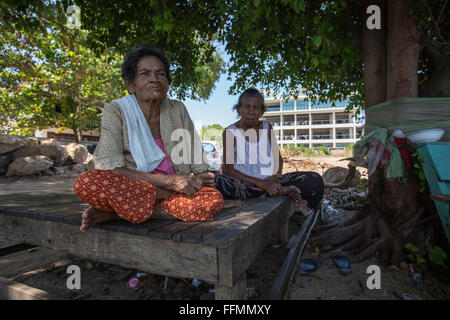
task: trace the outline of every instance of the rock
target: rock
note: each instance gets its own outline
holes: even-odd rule
[[[51,144],[61,145],[56,139],[50,138],[51,139],[40,140],[40,144],[42,145]]]
[[[56,174],[55,173],[54,171],[50,169],[46,169],[43,173],[48,176],[52,176]]]
[[[41,155],[40,147],[39,145],[29,144],[30,145],[26,145],[19,148],[13,152],[13,156],[14,160],[25,157],[36,156]]]
[[[66,168],[64,167],[58,166],[56,167],[52,167],[51,170],[54,171],[55,174],[57,175],[64,174],[66,170]]]
[[[91,154],[89,152],[88,155],[86,159],[83,164],[84,164],[87,170],[91,170],[95,168],[98,160],[96,160],[98,159]]]
[[[54,161],[54,165],[57,166],[62,166],[67,159],[68,157],[65,148],[58,144],[45,144],[40,146],[40,154],[48,157]]]
[[[327,169],[324,173],[322,177],[325,182],[330,183],[338,183],[344,181],[345,177],[347,176],[348,170],[347,168],[341,167],[333,167],[328,169]],[[357,185],[358,185],[359,181],[360,181],[361,175],[359,171],[356,171],[350,184],[349,187],[353,187]]]
[[[0,155],[0,169],[6,169],[11,162],[13,161],[13,157],[11,153],[6,153],[8,154]]]
[[[88,152],[87,148],[83,145],[75,143],[71,143],[64,147],[68,156],[68,159],[75,163],[79,164],[83,164],[86,159],[89,152]]]
[[[79,174],[85,171],[86,169],[84,164],[77,164],[73,166],[71,170],[72,170],[72,174]]]
[[[24,137],[12,135],[0,135],[0,154],[4,154],[15,150],[29,143]]]
[[[39,139],[35,137],[25,137],[25,138],[28,142],[29,144],[38,145],[39,143]]]
[[[10,176],[15,175],[20,176],[24,176],[36,174],[46,170],[53,166],[53,161],[49,158],[40,154],[39,156],[34,156],[19,158],[10,164],[7,171],[6,176]]]

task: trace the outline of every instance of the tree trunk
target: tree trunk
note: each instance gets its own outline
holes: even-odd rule
[[[381,29],[368,29],[364,24],[363,28],[361,45],[364,65],[364,76],[365,98],[366,108],[380,103],[386,101],[386,35],[387,31],[386,22],[386,0],[380,0],[375,1],[371,0],[366,0],[364,3],[364,8],[366,8],[370,5],[376,5],[380,7],[381,11]]]
[[[387,23],[388,27],[387,34],[387,67],[386,96],[388,100],[400,97],[418,97],[418,64],[420,47],[419,43],[420,33],[416,26],[415,21],[416,17],[408,15],[408,3],[402,0],[389,0],[387,6]]]
[[[399,265],[403,258],[403,249],[405,242],[405,225],[419,218],[423,211],[420,201],[420,185],[412,167],[407,170],[407,184],[392,180],[386,178],[385,168],[378,166],[374,173],[369,178],[369,203],[350,219],[340,224],[332,226],[326,226],[320,229],[320,234],[310,241],[313,246],[328,243],[343,251],[352,250],[354,254],[350,259],[355,262],[362,261],[378,253],[382,263]],[[370,107],[385,101],[399,97],[417,97],[418,89],[418,83],[419,33],[415,24],[414,17],[408,15],[408,5],[401,0],[392,0],[386,1],[365,1],[366,6],[374,4],[380,6],[382,17],[382,30],[368,30],[364,22],[362,36],[362,50],[364,66],[364,72],[366,107]],[[323,259],[329,258],[327,254]],[[328,229],[332,229],[325,232],[321,232]]]

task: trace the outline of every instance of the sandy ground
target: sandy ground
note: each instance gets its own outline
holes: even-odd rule
[[[138,290],[127,287],[129,278],[135,277],[139,270],[128,270],[112,265],[82,259],[69,255],[40,248],[0,257],[0,275],[11,277],[20,282],[58,295],[67,299],[209,299],[213,298],[212,286],[202,282],[198,287],[192,284],[192,279],[178,279],[149,274],[142,278]],[[405,293],[413,300],[429,299],[450,299],[450,285],[432,277],[424,278],[424,290],[417,290],[406,269],[380,266],[381,272],[381,289],[368,290],[366,284],[369,275],[366,271],[369,265],[378,265],[377,257],[373,257],[365,262],[352,265],[352,270],[359,282],[354,277],[341,275],[331,259],[326,260],[318,270],[307,276],[296,274],[288,293],[288,300],[365,300],[370,299],[397,300],[402,299]],[[272,246],[265,249],[247,272],[248,286],[255,288],[259,299],[267,298],[273,283],[289,249],[281,246]],[[8,178],[0,176],[0,196],[20,190],[50,190],[72,188],[75,176],[46,176],[30,178]],[[329,167],[336,166],[347,167],[348,161],[341,161],[342,157],[318,157],[306,159],[296,156],[289,163],[285,163],[283,172],[311,170],[322,174]],[[71,291],[66,288],[67,267],[72,264],[80,265],[83,273],[82,290]],[[297,234],[304,220],[301,215],[294,215],[291,219],[290,236]],[[300,260],[326,253],[323,248],[312,248],[307,245]],[[12,243],[0,235],[0,247]],[[12,267],[13,263],[27,267],[28,271]],[[358,168],[364,179],[367,171],[363,168]],[[346,212],[339,218],[345,218]]]

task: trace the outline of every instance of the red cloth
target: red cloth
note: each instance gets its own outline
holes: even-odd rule
[[[154,207],[156,205],[169,214],[183,221],[213,221],[213,216],[223,208],[224,201],[222,196],[219,191],[213,188],[204,187],[194,194],[189,196],[179,193],[173,193],[169,198],[162,200],[156,200],[156,187],[144,181],[131,179],[125,175],[118,174],[108,170],[101,170],[96,169],[86,171],[77,177],[74,184],[74,191],[80,199],[97,209],[105,211],[114,212],[121,218],[129,221],[133,223],[140,223],[150,218]]]
[[[400,152],[402,159],[406,166],[406,168],[410,168],[411,166],[411,156],[409,151],[408,151],[406,143],[407,143],[407,138],[402,138],[394,137],[395,141],[396,145],[397,144],[399,152]]]

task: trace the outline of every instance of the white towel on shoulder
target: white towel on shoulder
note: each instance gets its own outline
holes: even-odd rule
[[[166,156],[156,143],[152,135],[144,115],[138,104],[135,95],[130,95],[113,101],[118,102],[125,116],[128,130],[128,134],[131,154],[137,165],[136,171],[146,172],[150,172],[157,168],[157,167]]]

